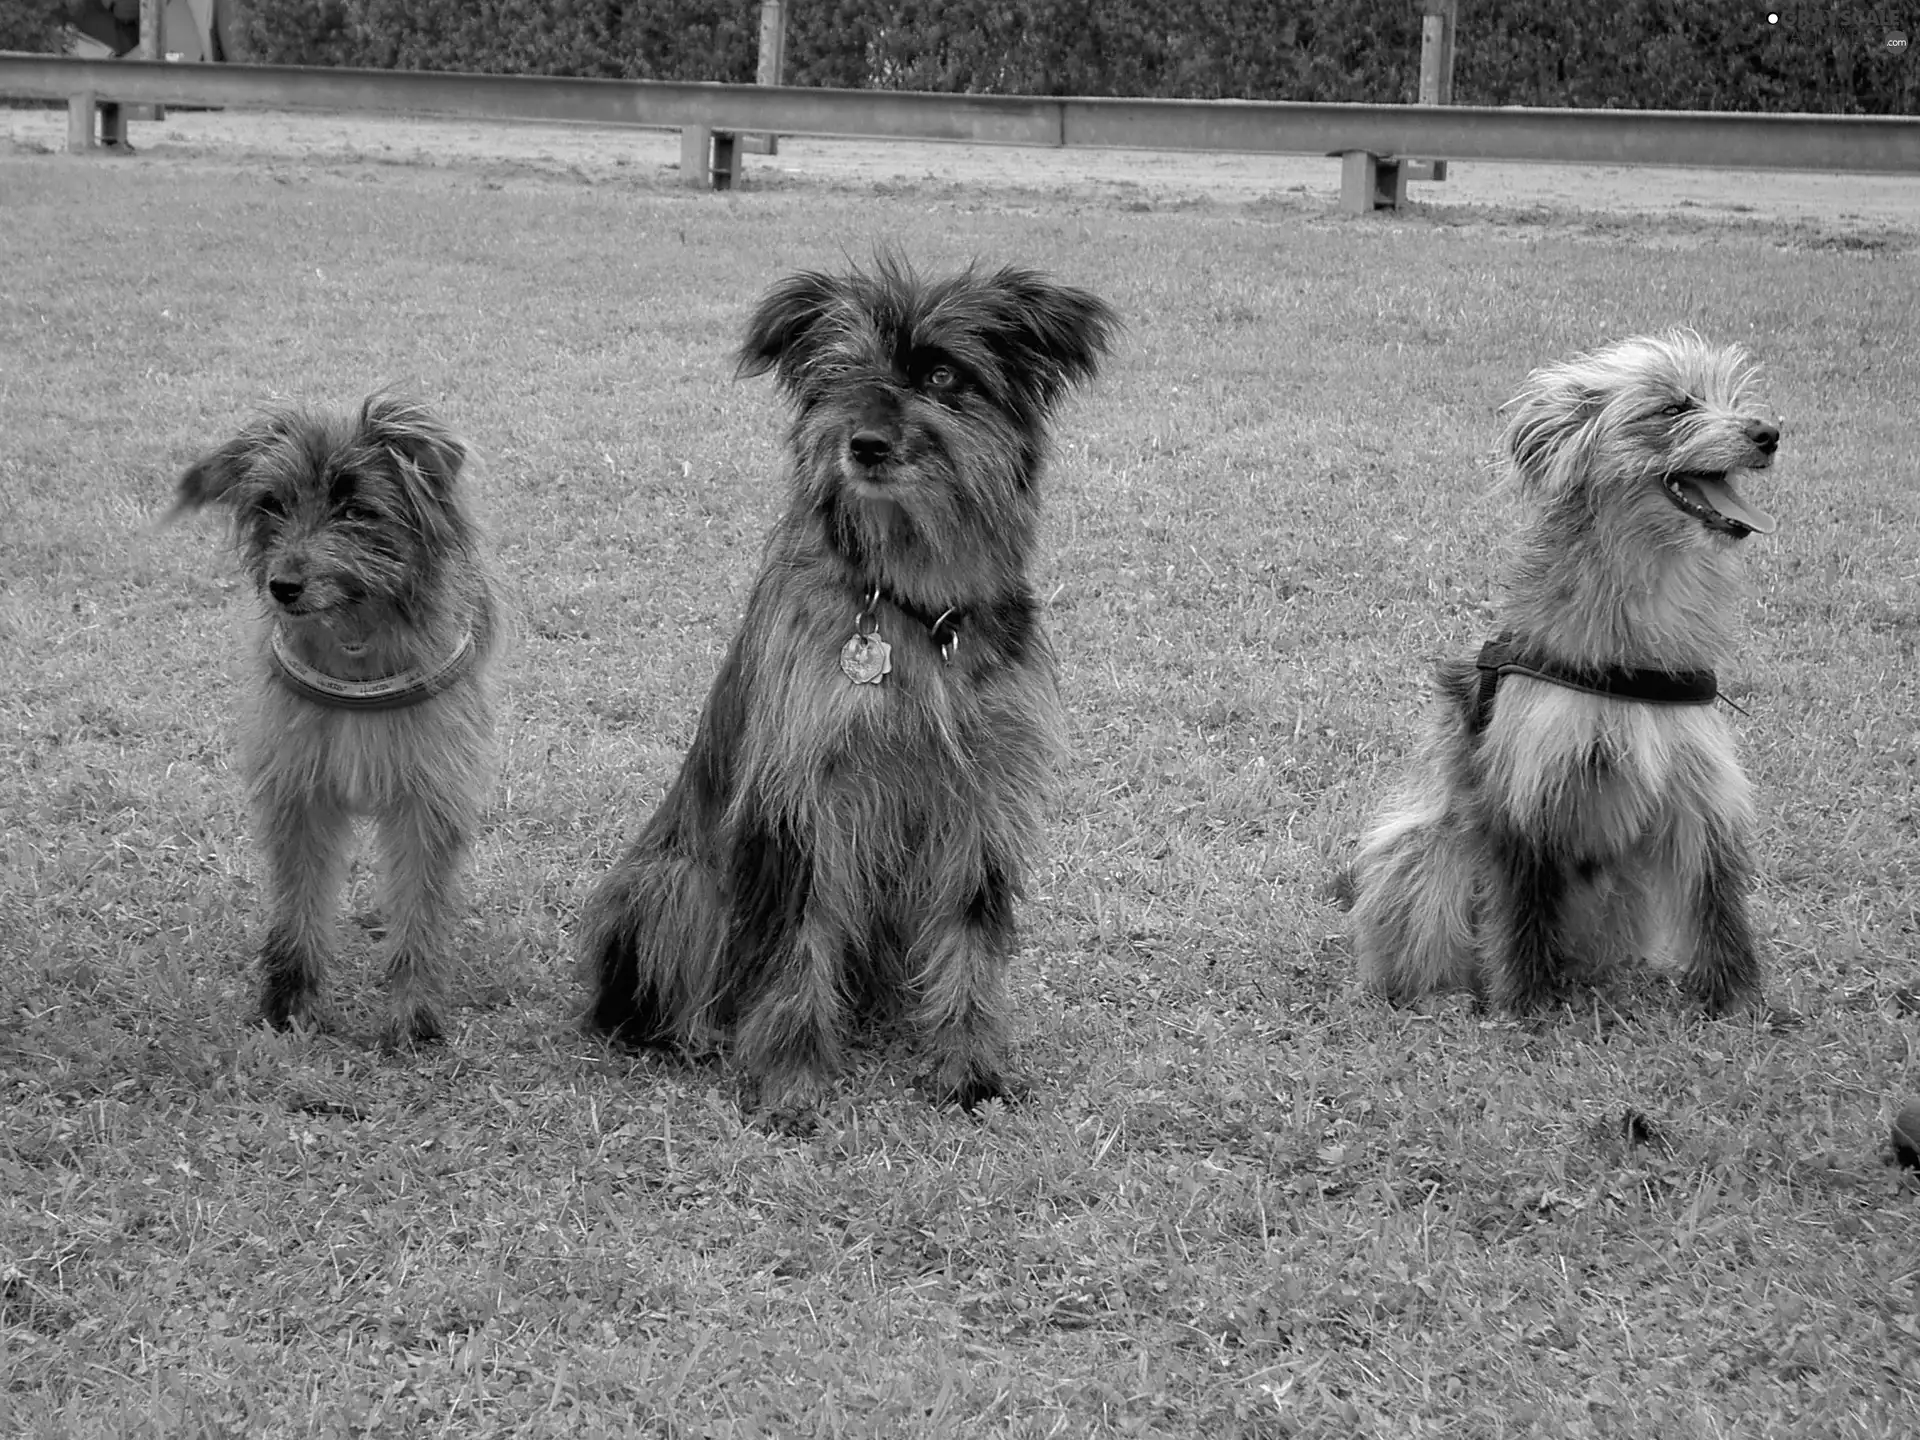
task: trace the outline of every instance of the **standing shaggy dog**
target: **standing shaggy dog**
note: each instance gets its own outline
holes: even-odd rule
[[[386,868],[388,1044],[432,1040],[440,1036],[460,870],[474,832],[489,769],[493,713],[484,669],[496,636],[496,601],[477,532],[460,492],[466,448],[431,412],[412,400],[381,392],[345,416],[275,411],[192,465],[178,481],[175,515],[218,503],[231,508],[236,547],[266,609],[257,639],[242,753],[259,840],[270,864],[271,920],[261,952],[263,1016],[273,1026],[320,1024],[335,905],[345,876],[355,814],[374,817]]]
[[[1727,721],[1716,707],[1715,667],[1729,651],[1740,608],[1742,540],[1776,526],[1740,489],[1772,463],[1780,433],[1755,402],[1745,355],[1679,332],[1634,340],[1534,373],[1511,405],[1503,445],[1521,496],[1534,508],[1499,613],[1503,634],[1474,660],[1441,668],[1442,713],[1407,788],[1366,839],[1356,864],[1355,943],[1365,984],[1397,1003],[1440,989],[1468,988],[1515,1012],[1536,1009],[1587,968],[1635,956],[1662,957],[1680,966],[1693,993],[1713,1013],[1754,1004],[1761,975],[1745,910],[1753,806]]]
[[[803,1126],[843,1060],[852,1021],[905,1016],[932,1053],[931,1098],[969,1106],[1010,1088],[1004,970],[1014,943],[1013,910],[1038,839],[1042,798],[1063,747],[1055,672],[1028,580],[1049,414],[1069,387],[1094,375],[1116,323],[1101,299],[1018,268],[925,281],[885,257],[871,274],[797,274],[774,288],[752,316],[737,364],[743,376],[772,371],[798,411],[788,438],[791,505],[771,534],[744,618],[708,698],[682,771],[634,844],[590,896],[579,929],[590,1028],[629,1043],[703,1049],[725,1033],[774,1121]]]

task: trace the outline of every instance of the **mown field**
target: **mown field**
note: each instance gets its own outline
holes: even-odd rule
[[[1912,403],[1920,388],[1920,242],[1898,233],[1459,210],[1348,220],[1300,199],[1170,207],[1045,190],[777,183],[722,196],[681,193],[656,172],[586,183],[555,169],[151,157],[85,160],[14,150],[0,159],[0,1431],[17,1436],[1380,1436],[1909,1437],[1920,1428],[1920,1183],[1888,1161],[1889,1108],[1920,1085],[1915,778],[1920,749]],[[1030,1101],[970,1118],[922,1102],[905,1056],[867,1051],[810,1139],[745,1123],[729,1071],[617,1054],[574,1033],[569,924],[582,893],[671,778],[776,510],[781,411],[766,382],[734,382],[728,352],[757,293],[795,266],[837,266],[886,242],[933,270],[973,259],[1032,263],[1106,295],[1129,327],[1108,374],[1063,410],[1040,580],[1074,741],[1014,982]],[[1459,1001],[1394,1012],[1357,991],[1332,882],[1420,723],[1432,660],[1479,644],[1511,511],[1487,464],[1498,407],[1531,366],[1615,336],[1681,322],[1755,350],[1786,428],[1780,465],[1757,498],[1783,522],[1752,547],[1751,633],[1724,676],[1762,808],[1756,911],[1785,1024],[1702,1021],[1661,977],[1633,974],[1534,1025],[1486,1017]],[[261,881],[232,761],[239,642],[253,605],[211,522],[155,530],[174,475],[268,395],[344,404],[393,379],[417,383],[486,457],[480,492],[518,611],[500,781],[478,853],[450,1042],[413,1055],[379,1051],[366,871],[348,899],[334,1034],[281,1036],[251,1023]]]

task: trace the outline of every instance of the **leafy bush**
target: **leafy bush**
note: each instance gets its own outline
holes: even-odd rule
[[[0,0],[0,50],[12,50],[51,53],[58,49],[58,32],[65,19],[64,0]]]
[[[1416,0],[791,0],[785,79],[800,85],[977,93],[1067,94],[1405,103],[1415,99],[1422,25]],[[1774,25],[1763,8],[1717,0],[1620,0],[1605,6],[1553,7],[1461,0],[1453,99],[1464,104],[1905,114],[1920,106],[1920,62],[1885,48],[1900,16],[1891,0],[1780,0]],[[756,0],[247,0],[244,49],[249,58],[286,63],[743,82],[754,79],[760,6]],[[36,8],[32,0],[0,0],[0,14]]]
[[[354,41],[349,20],[350,0],[245,0],[239,11],[238,22],[231,27],[235,58],[252,63],[347,67],[368,67],[373,62]]]
[[[625,78],[750,83],[756,78],[760,5],[739,0],[671,0],[667,3],[629,3],[619,7],[622,13],[613,34],[615,52],[621,57],[619,73]]]
[[[1454,99],[1467,104],[1706,110],[1716,111],[1907,114],[1920,98],[1920,63],[1887,48],[1885,38],[1899,27],[1894,6],[1860,0],[1776,4],[1777,23],[1770,24],[1766,7],[1728,4],[1718,0],[1626,0],[1619,4],[1558,9],[1504,6],[1489,0],[1463,0]]]

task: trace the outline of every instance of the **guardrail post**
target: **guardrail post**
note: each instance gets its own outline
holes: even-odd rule
[[[93,91],[82,91],[68,95],[67,101],[68,121],[66,149],[70,153],[84,153],[93,149],[96,99]]]
[[[1356,150],[1342,152],[1342,179],[1340,209],[1343,213],[1369,214],[1378,209],[1397,209],[1406,199],[1406,166],[1400,159],[1379,156],[1367,151]]]
[[[713,134],[711,127],[690,125],[681,129],[680,183],[705,189],[709,183]]]
[[[681,128],[681,183],[688,186],[723,190],[732,189],[740,169],[738,138],[733,131],[716,130],[709,126],[689,125]]]

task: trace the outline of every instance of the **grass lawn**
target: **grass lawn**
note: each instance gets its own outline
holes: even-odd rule
[[[539,168],[14,154],[0,155],[0,1379],[0,1433],[24,1436],[1383,1436],[1908,1437],[1920,1431],[1920,1183],[1887,1160],[1891,1106],[1919,1086],[1919,513],[1909,432],[1920,383],[1920,241],[1770,225],[1450,211],[1350,220],[1296,199],[1170,208],[1059,192],[781,183],[720,196],[678,192],[658,173],[592,183]],[[976,257],[1032,263],[1109,297],[1129,326],[1109,373],[1063,411],[1040,577],[1074,739],[1014,983],[1031,1102],[971,1119],[924,1105],[901,1055],[864,1053],[814,1138],[744,1125],[730,1073],[615,1053],[574,1033],[568,925],[581,896],[672,777],[775,511],[781,411],[766,382],[734,383],[728,354],[752,300],[784,271],[862,257],[888,240],[931,270]],[[1751,542],[1751,633],[1726,674],[1762,814],[1757,919],[1792,1027],[1700,1020],[1660,977],[1632,976],[1537,1025],[1488,1018],[1455,1001],[1401,1013],[1358,993],[1331,882],[1421,722],[1431,661],[1478,646],[1510,513],[1486,464],[1499,406],[1530,367],[1622,334],[1682,322],[1755,350],[1786,426],[1780,467],[1757,494],[1782,530]],[[154,531],[175,474],[269,394],[345,404],[389,379],[414,380],[486,456],[481,493],[519,612],[501,778],[480,848],[449,1044],[412,1056],[379,1052],[365,870],[343,916],[336,1034],[272,1035],[250,1019],[262,883],[232,762],[238,639],[253,604],[211,522]]]

